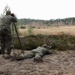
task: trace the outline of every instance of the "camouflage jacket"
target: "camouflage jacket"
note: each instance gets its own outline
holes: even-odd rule
[[[50,52],[47,48],[41,47],[40,46],[38,47],[37,48],[32,50],[31,52],[36,53],[48,54]]]
[[[10,15],[6,15],[1,19],[1,23],[0,28],[3,29],[5,28],[10,29],[10,26],[12,22],[17,22],[17,18]]]

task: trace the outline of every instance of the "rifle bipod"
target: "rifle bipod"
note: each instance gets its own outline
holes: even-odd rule
[[[18,51],[18,55],[17,56],[19,56],[22,53],[24,54],[24,50],[23,50],[22,44],[15,23],[12,23],[12,30],[13,32],[12,32],[14,37],[14,30],[16,33],[22,51],[21,52]],[[14,47],[13,47],[13,54],[14,54],[14,56],[16,56],[16,53],[15,53]],[[13,43],[14,44],[14,42]],[[14,39],[14,38],[13,38]],[[13,40],[14,41],[14,40]]]

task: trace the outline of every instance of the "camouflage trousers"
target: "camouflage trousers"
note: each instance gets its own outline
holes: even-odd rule
[[[24,55],[25,60],[26,59],[31,58],[35,57],[33,58],[38,58],[38,57],[42,58],[44,56],[41,52],[37,52],[35,53],[31,51],[30,53]]]
[[[6,29],[2,29],[0,34],[1,44],[1,54],[5,54],[5,48],[8,56],[9,54],[10,56],[11,50],[11,38],[12,40],[11,35],[11,31],[10,31]]]

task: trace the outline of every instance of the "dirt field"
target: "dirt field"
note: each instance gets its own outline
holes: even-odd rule
[[[28,59],[20,61],[11,61],[7,59],[2,58],[0,54],[0,75],[75,75],[75,51],[68,50],[70,51],[57,51],[53,54],[44,56],[43,58],[43,62],[42,63],[34,62],[32,57],[32,59]]]
[[[75,26],[61,26],[57,27],[52,27],[42,28],[40,29],[34,28],[32,33],[35,34],[43,34],[50,35],[48,34],[54,35],[63,34],[63,33],[71,35],[75,35]],[[28,32],[28,30],[26,29],[19,29],[19,30],[22,35],[26,35]]]

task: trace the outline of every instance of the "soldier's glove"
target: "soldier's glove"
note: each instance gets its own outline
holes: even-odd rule
[[[52,46],[48,46],[45,48],[50,49],[52,48]]]

